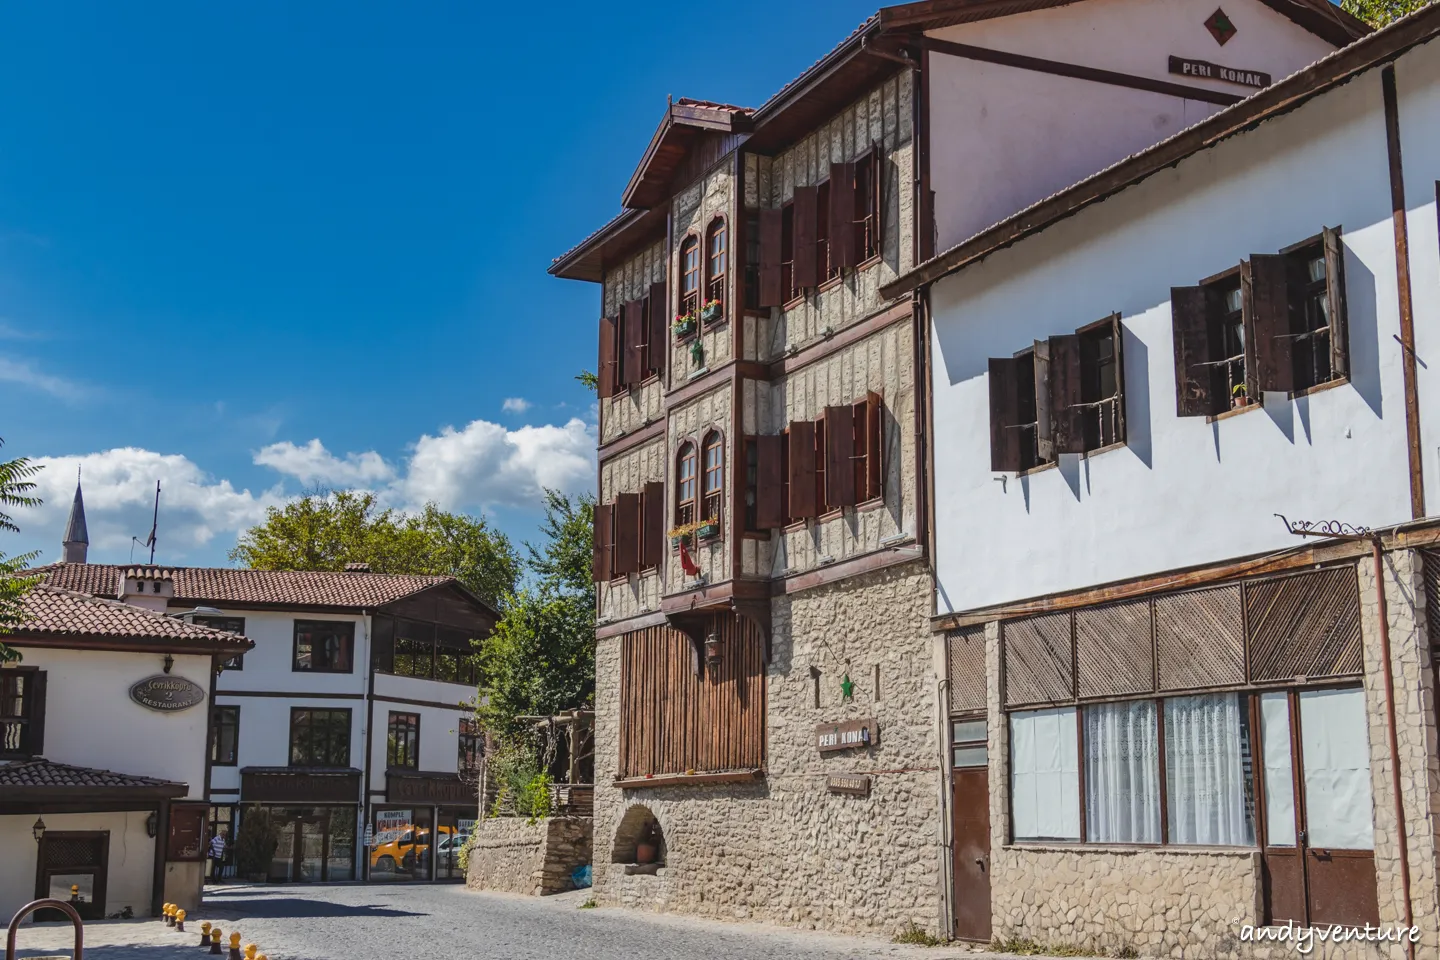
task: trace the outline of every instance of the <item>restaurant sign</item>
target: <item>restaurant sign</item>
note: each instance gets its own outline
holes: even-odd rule
[[[878,745],[878,723],[874,718],[836,723],[824,723],[816,726],[816,746],[819,752],[824,753],[846,750],[867,748]]]
[[[206,700],[206,691],[197,684],[183,677],[164,675],[157,675],[135,683],[130,689],[130,696],[133,701],[152,710],[167,712],[185,710]]]

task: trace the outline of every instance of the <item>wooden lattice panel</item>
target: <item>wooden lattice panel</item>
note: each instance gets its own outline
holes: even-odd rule
[[[1148,692],[1154,689],[1154,669],[1149,600],[1128,601],[1077,610],[1075,616],[1075,654],[1077,695],[1083,698],[1112,696]]]
[[[1156,598],[1154,606],[1158,684],[1163,692],[1244,683],[1244,628],[1241,586],[1235,585],[1166,595]]]
[[[1007,706],[1068,701],[1074,697],[1071,616],[1067,613],[1041,615],[1005,623],[1003,627],[1004,646],[1005,702]]]
[[[1425,608],[1429,639],[1432,649],[1440,650],[1440,553],[1425,550],[1422,554],[1426,601]]]
[[[1251,680],[1258,681],[1287,679],[1298,676],[1316,677],[1354,675],[1362,672],[1358,582],[1353,564],[1315,572],[1275,578],[1245,585],[1245,607],[1251,646]]]
[[[947,632],[946,637],[949,687],[952,712],[962,712],[986,709],[985,630],[983,624]]]

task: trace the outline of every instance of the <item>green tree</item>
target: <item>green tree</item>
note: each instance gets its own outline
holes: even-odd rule
[[[542,545],[527,544],[529,556],[526,562],[535,580],[506,603],[504,615],[492,635],[481,642],[481,655],[484,677],[479,717],[488,730],[505,735],[519,732],[518,716],[550,715],[566,709],[594,705],[594,592],[590,574],[594,498],[586,494],[576,500],[547,489]]]
[[[1427,5],[1433,0],[1341,0],[1340,4],[1343,9],[1374,27],[1380,28]]]
[[[281,506],[268,508],[265,521],[244,532],[230,554],[231,560],[253,569],[342,571],[347,563],[368,563],[375,573],[452,575],[488,603],[499,606],[515,589],[521,566],[513,545],[503,533],[490,527],[482,517],[444,511],[431,502],[416,514],[380,508],[373,493],[351,491],[317,492],[303,495]]]
[[[20,532],[8,510],[13,508],[39,506],[42,500],[32,494],[36,487],[31,478],[41,469],[24,457],[0,463],[0,531]],[[23,617],[22,599],[42,578],[20,575],[37,554],[29,553],[10,558],[0,551],[0,635],[10,633]],[[20,652],[0,642],[0,663],[21,660]]]

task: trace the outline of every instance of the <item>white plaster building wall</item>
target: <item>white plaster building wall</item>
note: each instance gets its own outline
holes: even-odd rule
[[[129,905],[137,917],[149,915],[156,841],[147,835],[146,823],[149,811],[63,814],[55,813],[44,816],[47,832],[104,830],[110,833],[105,910],[114,914]],[[6,851],[6,865],[0,872],[0,915],[8,918],[20,907],[34,899],[38,846],[32,835],[33,815],[0,816],[0,847]],[[23,932],[17,945],[23,950],[25,944]]]
[[[931,52],[931,167],[939,250],[943,250],[1028,205],[1221,109],[1210,103],[978,62]],[[1203,25],[1215,8],[1214,0],[1095,0],[934,30],[927,35],[941,39],[1245,96],[1254,89],[1222,81],[1172,75],[1168,71],[1168,55],[1211,61],[1229,67],[1267,72],[1277,81],[1333,51],[1333,46],[1257,0],[1237,0],[1224,7],[1238,31],[1222,48]]]
[[[215,766],[212,770],[212,789],[238,788],[240,784],[239,769],[250,766],[285,766],[289,764],[290,714],[292,708],[321,709],[347,709],[351,711],[351,765],[360,769],[364,758],[364,743],[366,712],[364,700],[307,698],[301,693],[291,697],[247,697],[217,696],[216,703],[220,705],[235,705],[240,707],[240,722],[236,765],[232,767]]]
[[[377,674],[374,713],[375,732],[371,746],[372,791],[384,791],[384,775],[387,765],[387,739],[389,712],[418,714],[420,720],[419,737],[420,743],[419,770],[430,772],[454,772],[458,770],[458,735],[460,718],[473,715],[473,707],[461,707],[461,703],[474,698],[474,688],[464,685]],[[378,699],[385,696],[396,696],[408,699],[425,699],[440,703],[455,703],[454,707],[425,706]],[[428,684],[428,689],[414,689],[419,684]]]
[[[155,777],[188,784],[188,797],[204,797],[208,704],[204,702],[182,711],[166,712],[151,710],[129,699],[129,687],[140,681],[163,673],[162,654],[23,647],[24,665],[37,667],[47,672],[45,757],[56,762],[108,770],[126,774]],[[170,676],[191,680],[208,693],[210,656],[175,656]]]
[[[932,287],[938,609],[967,609],[1295,545],[1273,513],[1302,518],[1339,518],[1376,527],[1409,519],[1404,416],[1387,159],[1378,72],[1372,72],[1246,134],[1230,139]],[[1352,382],[1291,401],[1272,394],[1265,405],[1217,422],[1177,417],[1169,287],[1195,284],[1257,252],[1273,252],[1314,235],[1325,226],[1343,226]],[[1058,467],[1019,477],[991,472],[986,357],[1008,357],[1035,339],[1069,332],[1115,311],[1123,314],[1128,445],[1084,459],[1066,456]]]
[[[368,617],[357,614],[222,610],[223,616],[244,618],[245,636],[255,643],[255,647],[244,655],[243,669],[224,671],[218,679],[217,689],[272,692],[359,693],[366,689],[369,658]],[[294,623],[298,620],[355,622],[354,669],[349,673],[326,673],[293,670],[294,642]]]
[[[1440,232],[1437,228],[1437,185],[1440,181],[1440,54],[1434,41],[1399,58],[1395,65],[1405,191],[1416,352],[1423,362],[1416,365],[1425,487],[1426,513],[1434,514],[1440,506],[1440,424],[1435,420],[1440,414],[1440,338]]]

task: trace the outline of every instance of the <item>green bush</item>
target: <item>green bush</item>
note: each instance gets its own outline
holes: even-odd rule
[[[234,839],[233,854],[238,874],[243,878],[268,872],[275,852],[279,844],[278,831],[269,813],[256,806],[243,809],[240,827]]]
[[[524,816],[532,823],[552,813],[552,779],[546,771],[533,743],[518,736],[501,740],[488,759],[487,769],[497,786],[496,798],[491,811],[492,816]]]

